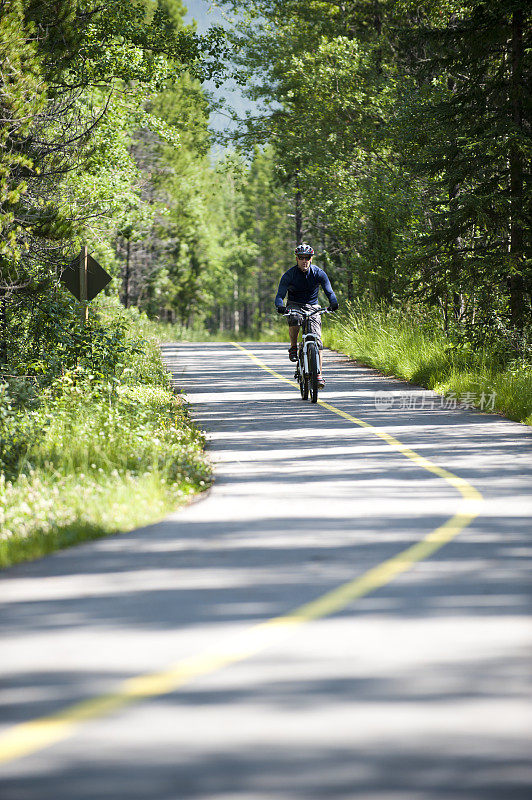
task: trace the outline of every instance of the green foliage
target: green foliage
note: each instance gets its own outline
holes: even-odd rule
[[[22,198],[27,190],[27,182],[23,177],[34,167],[34,154],[25,144],[35,119],[43,109],[44,97],[40,72],[40,65],[34,41],[31,40],[31,28],[25,25],[21,0],[8,0],[2,7],[0,17],[0,104],[2,120],[0,127],[0,282],[7,279],[16,280],[17,275],[15,265],[20,258],[21,252],[20,236],[22,225],[17,213]]]
[[[271,151],[256,147],[248,163],[236,152],[227,152],[224,158],[218,161],[212,183],[212,194],[209,206],[211,219],[217,223],[217,245],[214,263],[218,268],[211,271],[211,283],[206,285],[210,308],[205,322],[210,332],[230,330],[238,336],[241,330],[259,337],[265,328],[270,328],[274,294],[280,275],[292,261],[287,211],[289,207],[285,191],[275,175]]]
[[[524,343],[532,293],[529,164],[532,146],[529,85],[531,71],[529,14],[520,2],[392,2],[336,4],[258,0],[250,7],[239,0],[227,0],[226,5],[246,11],[236,35],[240,72],[248,81],[250,96],[264,100],[264,114],[248,120],[237,135],[244,144],[271,142],[276,172],[286,187],[302,193],[304,237],[321,242],[328,267],[344,299],[364,295],[394,303],[415,299],[439,310],[448,330],[457,324],[473,342],[489,328],[493,334],[511,327]]]
[[[201,436],[190,426],[184,405],[166,389],[142,384],[115,387],[108,384],[98,384],[87,375],[83,381],[78,375],[67,374],[53,385],[49,394],[44,395],[41,405],[29,414],[28,427],[37,434],[28,441],[28,447],[17,467],[26,474],[38,468],[45,468],[62,475],[92,472],[109,473],[113,470],[134,475],[155,471],[171,482],[203,480],[207,474],[201,451]]]
[[[21,455],[26,447],[26,421],[16,409],[9,385],[5,383],[0,383],[0,473],[16,471]]]
[[[81,320],[78,306],[64,293],[38,300],[28,311],[24,304],[10,304],[10,329],[14,335],[9,343],[10,373],[31,376],[43,387],[67,371],[91,374],[99,381],[110,380],[120,375],[126,365],[132,363],[132,357],[141,352],[141,342],[131,335],[127,318],[119,313],[109,313],[113,307],[102,305],[100,314],[95,306],[86,324]]]
[[[85,0],[61,0],[51,4],[36,0],[7,0],[3,5],[0,32],[0,54],[2,58],[2,120],[0,127],[0,228],[2,236],[0,290],[7,292],[23,287],[27,297],[47,295],[55,282],[56,269],[66,266],[81,241],[105,251],[105,245],[121,231],[134,229],[138,236],[149,232],[158,209],[142,194],[141,175],[132,150],[133,139],[140,128],[150,130],[176,147],[179,133],[174,126],[147,109],[154,93],[172,85],[187,72],[203,79],[222,74],[225,49],[223,32],[214,28],[202,37],[182,25],[183,6],[176,0],[161,0],[157,3],[117,2],[95,5]]]
[[[531,198],[529,185],[524,179],[524,165],[531,159],[532,143],[527,115],[530,105],[526,85],[530,78],[530,32],[520,3],[471,2],[458,9],[444,8],[440,17],[429,16],[404,39],[413,48],[425,47],[425,60],[404,83],[409,99],[399,114],[397,131],[404,145],[409,170],[429,186],[425,212],[426,223],[413,245],[416,263],[430,263],[435,296],[448,298],[453,317],[471,325],[472,317],[486,323],[490,310],[497,308],[497,322],[521,329],[530,312],[529,294],[532,287],[531,242],[527,232]],[[467,314],[463,306],[474,297]]]
[[[183,9],[182,3],[165,0],[155,3],[109,1],[101,5],[82,0],[60,0],[51,4],[36,0],[25,0],[25,17],[35,26],[48,81],[53,85],[85,86],[106,83],[118,79],[125,82],[137,81],[144,84],[164,83],[177,71],[193,67],[202,78],[216,77],[223,68],[222,58],[226,50],[223,31],[214,27],[203,37],[196,35],[193,30],[179,25]]]
[[[116,534],[156,522],[184,503],[204,486],[186,481],[179,483],[167,483],[165,477],[156,472],[148,472],[142,475],[115,472],[100,474],[87,473],[59,475],[42,470],[37,470],[28,475],[23,474],[16,482],[7,481],[0,473],[0,524],[4,533],[0,540],[0,569],[24,561],[36,559],[60,549],[112,534]]]
[[[342,303],[357,297],[368,301],[329,333],[329,342],[378,367],[442,391],[496,391],[499,409],[515,419],[530,420],[530,318],[532,291],[529,160],[531,155],[529,14],[517,0],[457,3],[450,0],[325,3],[320,0],[228,0],[225,4],[245,12],[233,39],[238,74],[263,109],[240,126],[233,148],[213,157],[208,127],[209,103],[200,80],[222,76],[228,51],[223,33],[215,28],[202,37],[184,25],[182,0],[92,3],[87,0],[3,0],[0,21],[0,295],[7,312],[7,363],[1,364],[0,421],[2,520],[11,534],[4,548],[4,562],[147,520],[127,496],[151,497],[159,513],[208,482],[199,435],[172,394],[152,338],[154,325],[138,310],[176,323],[165,330],[189,339],[285,336],[271,304],[279,276],[293,262],[295,198],[301,196],[302,236],[315,246],[317,264],[326,268]],[[87,325],[57,279],[83,242],[114,277],[105,296],[92,303]],[[117,302],[120,282],[125,306]]]
[[[124,530],[156,519],[210,484],[210,470],[203,453],[204,438],[190,420],[184,401],[173,394],[156,345],[147,335],[150,324],[134,310],[126,311],[109,302],[101,304],[100,315],[91,339],[78,341],[78,364],[35,392],[23,378],[0,384],[0,524],[3,530],[0,545],[0,566],[35,556],[90,538]]]
[[[532,370],[529,362],[511,358],[497,346],[472,347],[468,341],[452,338],[444,332],[438,314],[428,315],[423,308],[414,306],[407,309],[391,309],[383,304],[377,305],[366,302],[360,302],[349,306],[348,310],[324,331],[324,343],[370,366],[446,395],[452,394],[459,399],[466,393],[471,394],[471,401],[478,405],[482,397],[494,396],[494,411],[502,413],[516,421],[532,424]]]

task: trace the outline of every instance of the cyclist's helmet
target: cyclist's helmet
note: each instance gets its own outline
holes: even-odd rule
[[[313,248],[309,245],[304,242],[296,247],[295,252],[296,256],[313,256],[314,252]]]

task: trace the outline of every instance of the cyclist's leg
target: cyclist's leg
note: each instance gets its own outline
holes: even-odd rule
[[[294,324],[295,318],[287,317],[289,332],[290,343],[289,356],[290,360],[295,361],[297,360],[297,344],[300,326],[298,324]],[[287,306],[287,311],[296,310],[301,307],[293,303],[289,303]]]
[[[289,330],[290,344],[292,346],[296,346],[297,344],[298,337],[299,331],[299,326],[289,326]]]
[[[319,371],[318,375],[319,385],[320,388],[324,388],[325,382],[322,374],[323,364],[323,346],[320,338],[319,355]]]
[[[289,326],[290,347],[289,348],[288,353],[290,361],[295,362],[297,361],[297,348],[298,330],[298,326]]]

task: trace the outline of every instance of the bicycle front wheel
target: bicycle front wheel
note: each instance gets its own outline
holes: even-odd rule
[[[300,389],[301,396],[303,400],[307,400],[309,392],[309,384],[307,375],[301,374],[299,379]]]
[[[303,400],[308,400],[309,386],[308,377],[305,373],[304,368],[304,361],[302,353],[300,351],[299,360],[299,374],[298,378],[299,382],[301,396]]]
[[[308,356],[309,368],[308,384],[310,393],[310,399],[312,403],[316,403],[318,398],[318,386],[319,358],[317,348],[314,346],[309,348]]]

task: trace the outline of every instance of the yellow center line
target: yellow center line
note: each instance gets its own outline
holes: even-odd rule
[[[415,544],[356,578],[289,612],[251,627],[227,640],[224,644],[202,654],[184,659],[164,671],[142,675],[122,682],[115,692],[72,705],[56,713],[13,726],[0,737],[0,763],[6,763],[31,754],[61,741],[74,734],[81,724],[113,713],[133,703],[174,692],[197,678],[251,657],[286,638],[295,629],[304,624],[324,617],[343,609],[351,602],[390,583],[394,578],[412,568],[414,564],[430,556],[457,536],[478,515],[482,494],[465,480],[438,466],[409,448],[387,432],[353,416],[318,398],[319,405],[354,424],[363,427],[419,466],[445,480],[461,493],[461,508],[452,517]],[[296,388],[297,384],[274,371],[239,343],[232,343],[261,368],[276,378]]]

